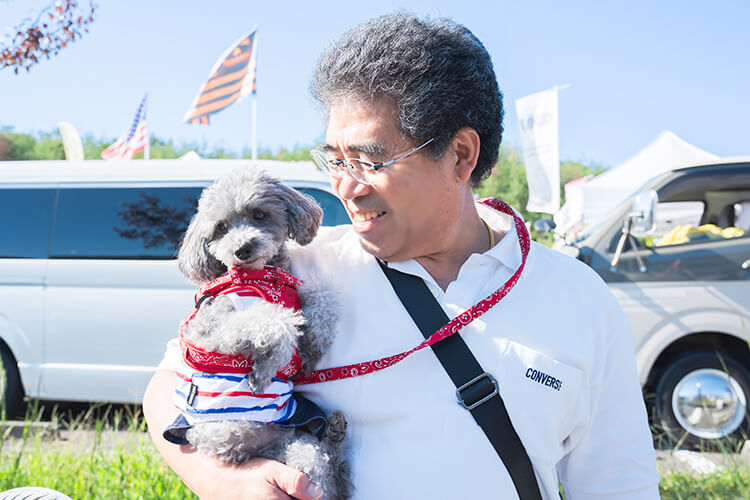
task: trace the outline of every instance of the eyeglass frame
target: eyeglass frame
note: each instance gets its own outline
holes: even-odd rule
[[[332,161],[337,166],[343,164],[345,169],[336,168],[335,170],[330,168],[330,163],[321,149],[321,147],[314,148],[310,152],[313,162],[319,170],[328,172],[333,177],[340,178],[344,172],[348,172],[350,176],[358,182],[363,184],[372,185],[372,181],[368,181],[357,176],[351,160],[355,160],[361,164],[364,170],[363,173],[367,171],[376,173],[381,169],[391,165],[415,153],[435,140],[434,136],[419,146],[394,159],[377,164],[366,160],[346,158]]]

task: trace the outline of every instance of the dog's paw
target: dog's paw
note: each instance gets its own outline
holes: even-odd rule
[[[223,352],[240,353],[247,355],[252,355],[254,359],[274,361],[278,358],[288,358],[282,362],[288,361],[297,343],[297,338],[301,333],[300,328],[304,323],[304,318],[297,312],[281,305],[265,302],[258,302],[245,309],[229,314],[215,336],[222,338],[224,342]]]
[[[342,411],[334,411],[328,418],[328,424],[325,437],[333,442],[339,442],[344,439],[346,435],[347,423]]]
[[[274,376],[276,375],[277,371],[258,369],[254,366],[252,371],[247,376],[247,381],[249,389],[255,394],[266,393],[265,389],[270,385]]]

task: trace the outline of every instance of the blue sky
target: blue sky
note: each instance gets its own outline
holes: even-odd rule
[[[181,119],[215,61],[230,44],[253,27],[259,28],[258,75],[258,140],[261,147],[279,148],[315,144],[322,136],[323,126],[308,96],[307,85],[317,56],[336,36],[354,24],[398,8],[406,8],[419,14],[448,16],[467,26],[482,40],[492,57],[506,104],[504,144],[519,144],[514,99],[555,85],[570,84],[560,95],[560,159],[618,165],[667,129],[693,144],[723,157],[750,154],[750,2],[661,1],[599,2],[434,0],[409,2],[296,2],[136,0],[99,0],[96,19],[88,34],[55,57],[18,76],[7,70],[0,71],[0,125],[9,125],[20,131],[51,130],[62,120],[73,123],[81,134],[115,138],[126,130],[143,93],[149,91],[149,127],[156,136],[181,142],[194,141],[238,151],[250,144],[250,101],[241,102],[213,116],[211,126],[183,125]],[[0,0],[0,34],[46,5],[47,1]]]

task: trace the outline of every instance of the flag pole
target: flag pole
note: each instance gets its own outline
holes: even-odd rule
[[[150,158],[150,130],[146,124],[146,142],[144,150],[144,160],[149,160]],[[146,109],[144,111],[144,119],[147,118],[147,104],[145,105]]]
[[[257,160],[257,143],[256,122],[257,114],[256,95],[257,94],[253,93],[252,98],[252,112],[251,135],[251,156],[252,160]]]
[[[251,146],[251,154],[252,160],[257,160],[257,65],[258,41],[259,37],[256,28],[254,31],[255,33],[252,50],[253,50],[252,59],[249,70],[252,71],[252,101]]]

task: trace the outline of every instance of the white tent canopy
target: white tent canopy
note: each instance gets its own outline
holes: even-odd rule
[[[659,174],[682,166],[714,160],[719,157],[686,142],[670,131],[664,131],[642,150],[621,164],[595,177],[582,186],[582,220],[585,227],[594,224],[626,199],[645,183]]]

